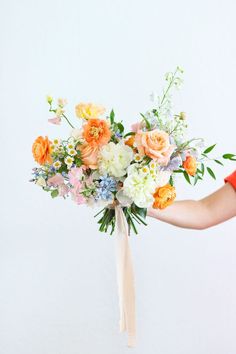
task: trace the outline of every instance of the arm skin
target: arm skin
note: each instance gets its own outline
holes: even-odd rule
[[[236,192],[230,183],[226,183],[224,186],[212,194],[198,201],[191,200],[177,201],[170,206],[163,210],[151,208],[148,209],[148,215],[159,220],[179,227],[200,230],[205,229],[223,222],[235,216],[236,216]]]

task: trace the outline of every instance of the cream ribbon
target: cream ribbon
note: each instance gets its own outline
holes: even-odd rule
[[[116,228],[116,252],[117,274],[118,288],[119,296],[120,318],[120,332],[127,331],[128,337],[128,347],[135,347],[136,337],[136,331],[135,308],[135,295],[134,274],[132,261],[130,248],[129,243],[129,233],[127,221],[122,208],[119,204],[115,206]]]

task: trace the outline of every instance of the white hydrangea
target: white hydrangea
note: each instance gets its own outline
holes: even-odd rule
[[[156,188],[156,183],[153,177],[149,174],[145,174],[134,165],[132,165],[128,172],[128,177],[124,180],[123,189],[123,193],[129,197],[138,207],[145,208],[151,205],[154,201],[153,194]]]
[[[127,169],[134,157],[133,150],[128,146],[121,142],[117,144],[111,142],[101,148],[99,156],[98,161],[99,172],[103,175],[108,174],[115,177],[122,177],[127,173]]]
[[[157,170],[157,171],[154,175],[153,177],[155,181],[156,185],[156,189],[158,187],[161,187],[167,184],[168,184],[171,174],[171,172],[169,171],[161,171]]]

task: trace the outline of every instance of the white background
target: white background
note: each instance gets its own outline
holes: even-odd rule
[[[127,128],[138,119],[138,113],[150,107],[149,94],[152,90],[160,91],[163,85],[163,74],[179,65],[185,67],[185,83],[182,91],[175,96],[176,108],[187,112],[191,135],[205,137],[209,145],[218,142],[215,157],[224,152],[235,152],[235,137],[236,25],[235,18],[236,6],[234,1],[151,1],[104,0],[68,1],[23,1],[1,0],[0,23],[1,53],[0,57],[1,145],[1,195],[0,278],[0,354],[114,354],[127,353],[126,336],[118,332],[118,304],[116,284],[114,238],[99,233],[93,216],[94,211],[61,199],[53,200],[38,187],[28,183],[34,163],[31,154],[32,141],[39,135],[64,138],[71,130],[65,125],[58,127],[47,124],[49,116],[45,99],[46,94],[69,99],[68,110],[75,124],[79,123],[74,116],[74,105],[81,101],[91,101],[105,105],[110,110],[113,106],[118,117],[123,119]],[[235,332],[236,322],[236,224],[234,220],[205,231],[183,230],[149,219],[149,228],[140,227],[140,235],[130,238],[136,274],[138,343],[132,352],[136,354],[236,354]],[[223,178],[235,168],[235,163],[227,163],[224,168],[216,166],[217,182],[208,177],[194,189],[182,182],[178,183],[178,198],[201,198],[223,185]]]

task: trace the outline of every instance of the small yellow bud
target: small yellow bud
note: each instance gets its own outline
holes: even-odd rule
[[[47,95],[46,98],[48,103],[51,105],[51,102],[52,104],[53,98],[51,96]]]
[[[179,117],[181,120],[185,120],[186,118],[186,113],[184,112],[180,112]]]

